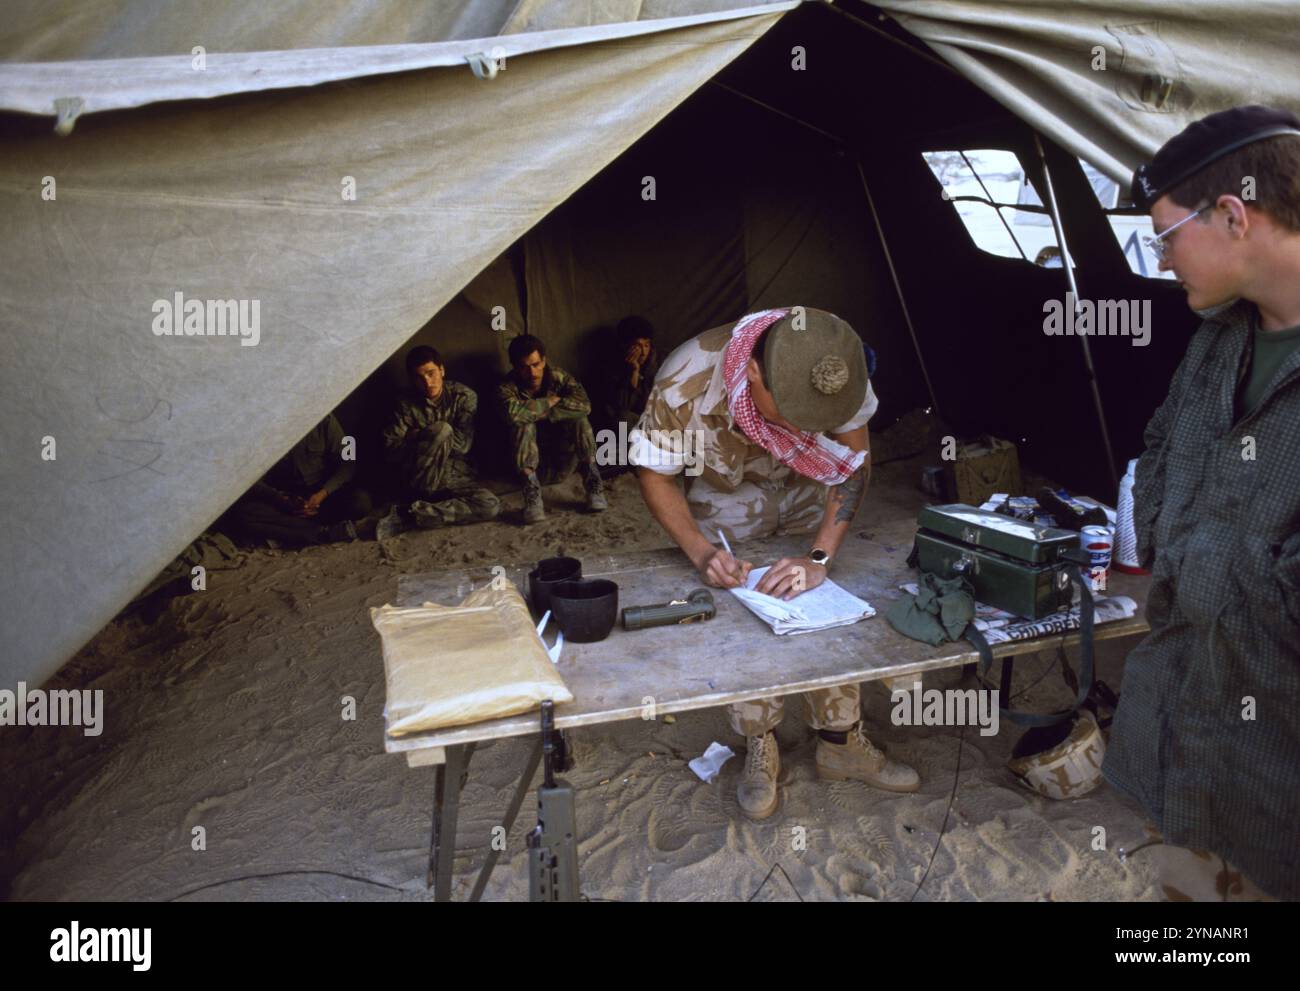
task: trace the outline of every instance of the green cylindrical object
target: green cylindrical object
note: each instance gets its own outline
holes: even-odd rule
[[[626,631],[712,619],[716,613],[712,595],[707,589],[697,588],[684,600],[674,600],[668,603],[627,607],[622,612],[622,623]]]

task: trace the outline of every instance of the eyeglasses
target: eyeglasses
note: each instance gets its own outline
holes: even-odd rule
[[[1212,207],[1208,205],[1197,210],[1168,228],[1158,235],[1142,237],[1143,243],[1159,262],[1166,260],[1168,248],[1167,238],[1180,227]]]

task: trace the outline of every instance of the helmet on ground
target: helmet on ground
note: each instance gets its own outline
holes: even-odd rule
[[[1051,726],[1032,728],[1025,733],[1014,747],[1008,767],[1025,786],[1045,797],[1059,800],[1078,797],[1093,791],[1102,780],[1101,767],[1105,753],[1105,740],[1093,715],[1087,710],[1081,710],[1073,718]]]

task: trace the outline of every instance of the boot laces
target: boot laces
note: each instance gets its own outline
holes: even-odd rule
[[[751,773],[766,770],[768,763],[768,749],[774,742],[768,733],[761,736],[751,737],[747,755],[746,772]]]
[[[884,755],[882,751],[875,746],[866,735],[864,727],[860,720],[854,731],[854,736],[870,757],[874,759],[883,759]]]

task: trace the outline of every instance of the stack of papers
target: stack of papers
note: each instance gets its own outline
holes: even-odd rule
[[[875,615],[875,611],[867,602],[848,592],[829,579],[813,589],[805,591],[788,601],[758,592],[754,588],[770,568],[765,568],[751,570],[745,587],[730,590],[749,610],[769,624],[777,635],[799,634],[852,624]]]

